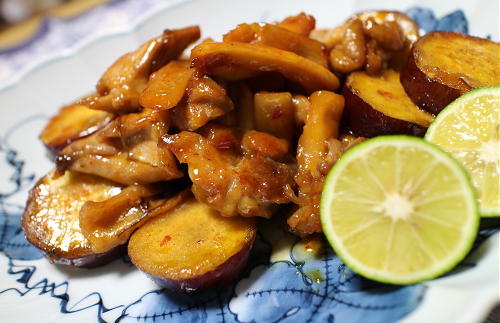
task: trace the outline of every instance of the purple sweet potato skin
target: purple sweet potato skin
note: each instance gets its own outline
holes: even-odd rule
[[[106,264],[118,258],[124,254],[126,250],[125,245],[120,245],[109,250],[103,253],[94,254],[90,254],[86,256],[75,258],[66,258],[48,254],[46,252],[46,256],[52,263],[64,265],[68,265],[81,268],[93,268],[101,266]]]
[[[403,134],[418,136],[423,136],[427,129],[416,124],[390,117],[374,109],[351,89],[347,86],[344,86],[343,93],[345,100],[345,104],[342,122],[343,127],[343,131],[348,132],[356,136],[369,138],[382,135]]]
[[[215,269],[197,277],[177,280],[165,277],[157,276],[146,273],[147,276],[151,279],[159,286],[171,290],[188,294],[199,292],[217,286],[225,286],[240,275],[245,268],[255,239],[255,234],[254,238],[247,243],[241,250]]]
[[[412,101],[420,108],[434,115],[436,115],[450,103],[462,94],[460,90],[453,88],[431,79],[421,70],[417,66],[416,62],[417,48],[414,46],[409,56],[406,64],[403,68],[400,77],[401,84]]]

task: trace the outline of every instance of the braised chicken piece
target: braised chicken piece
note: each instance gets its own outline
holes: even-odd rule
[[[79,223],[82,233],[89,242],[93,251],[98,253],[102,252],[106,252],[111,249],[127,242],[133,231],[139,227],[149,219],[180,204],[190,194],[187,190],[171,197],[164,197],[160,194],[165,190],[165,185],[153,184],[145,185],[131,185],[125,188],[118,194],[108,199],[101,201],[88,201],[84,203],[79,213]]]
[[[315,30],[311,33],[311,37],[325,44],[330,50],[329,58],[331,69],[340,74],[347,74],[354,71],[364,69],[370,74],[377,74],[389,65],[397,69],[405,62],[412,44],[418,39],[418,26],[407,16],[399,12],[389,11],[366,11],[353,16],[342,25],[330,30]]]
[[[126,185],[151,183],[170,180],[181,177],[183,173],[178,170],[176,162],[172,154],[168,151],[156,149],[159,138],[168,131],[168,111],[145,110],[139,113],[124,115],[117,118],[101,130],[87,137],[74,142],[64,148],[57,159],[58,172],[63,172],[68,169],[84,173],[97,175],[110,180]]]
[[[364,137],[358,137],[348,134],[342,134],[338,138],[342,146],[342,151],[344,152],[356,145],[368,139]]]
[[[142,45],[136,50],[122,56],[109,67],[104,73],[96,86],[97,94],[84,99],[83,103],[94,109],[104,110],[113,113],[120,114],[132,112],[140,110],[139,98],[142,91],[146,88],[150,74],[163,66],[170,61],[180,56],[186,47],[198,39],[200,35],[199,27],[193,26],[175,30],[167,30],[160,36],[150,40]]]
[[[281,74],[286,79],[294,83],[302,88],[308,93],[323,89],[334,90],[339,87],[339,81],[337,77],[324,66],[293,52],[273,47],[255,44],[239,42],[213,42],[209,43],[202,43],[192,49],[191,54],[191,67],[195,68],[200,73],[214,76],[226,81],[236,81],[258,76],[270,72],[276,72]]]
[[[188,87],[189,82],[195,70],[190,68],[190,63],[187,61],[174,60],[167,64],[151,75],[147,86],[141,95],[139,100],[141,105],[145,108],[164,109],[170,109],[175,107],[181,100],[184,96]]]
[[[293,159],[288,153],[288,144],[285,140],[277,138],[271,135],[254,131],[246,131],[241,138],[236,130],[218,125],[210,125],[204,130],[206,137],[196,133],[185,131],[175,135],[163,137],[163,146],[171,150],[181,163],[187,163],[189,175],[193,183],[192,191],[197,199],[212,206],[224,216],[231,216],[240,215],[248,217],[258,216],[265,217],[271,216],[277,204],[284,204],[290,202],[288,195],[290,190],[295,186],[293,179],[294,170]]]
[[[281,49],[295,53],[317,63],[326,67],[328,66],[326,46],[318,41],[310,38],[306,35],[303,35],[272,24],[261,24],[256,23],[252,24],[241,24],[223,36],[224,42],[239,42],[263,45]]]
[[[363,68],[366,62],[366,42],[363,30],[363,25],[361,21],[357,19],[349,19],[344,26],[343,36],[338,44],[336,44],[330,52],[329,59],[333,70],[345,74]]]
[[[284,28],[290,31],[306,36],[308,36],[315,27],[316,22],[314,17],[303,12],[294,16],[290,16],[286,18],[282,21],[277,24],[279,27]]]
[[[289,142],[285,140],[279,139],[267,133],[251,130],[247,131],[242,139],[241,146],[244,151],[249,154],[256,154],[263,155],[278,161],[286,161],[290,157],[288,153],[290,148]]]
[[[324,180],[327,173],[342,153],[342,143],[337,139],[340,120],[345,102],[342,96],[328,91],[319,91],[312,94],[309,99],[311,104],[305,123],[302,134],[299,139],[297,150],[297,163],[298,169],[295,178],[299,191],[296,201],[298,209],[288,218],[287,222],[292,232],[300,236],[305,236],[315,233],[322,232],[319,213],[319,204]]]
[[[210,121],[222,116],[228,112],[233,110],[234,106],[224,87],[219,84],[207,75],[201,76],[193,75],[187,86],[185,100],[172,110],[172,124],[179,130],[185,130],[194,131],[202,127]]]

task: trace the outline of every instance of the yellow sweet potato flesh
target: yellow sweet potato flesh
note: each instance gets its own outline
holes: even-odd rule
[[[415,44],[416,48],[416,64],[428,77],[438,82],[459,90],[463,93],[473,88],[491,85],[496,85],[500,83],[500,70],[499,66],[500,52],[500,44],[488,40],[450,32],[434,32],[428,34],[423,37]]]
[[[22,225],[28,240],[47,254],[54,262],[58,258],[77,258],[94,254],[88,241],[82,233],[79,223],[79,212],[85,202],[90,201],[101,201],[106,200],[121,192],[121,187],[106,180],[94,176],[68,171],[62,176],[55,178],[52,172],[41,179],[35,187],[31,190],[25,212],[22,221]]]
[[[256,231],[255,220],[239,217],[228,218],[221,216],[209,206],[199,202],[192,198],[173,210],[157,216],[146,223],[131,236],[128,248],[129,255],[133,263],[142,270],[151,275],[171,280],[179,280],[196,278],[215,270],[243,248],[252,243],[255,237]]]
[[[112,114],[102,111],[91,109],[84,105],[78,104],[71,104],[60,109],[57,115],[51,118],[40,134],[40,139],[47,147],[59,148],[78,138],[89,134],[97,130],[109,122],[113,118]]]
[[[346,84],[351,90],[374,109],[386,115],[395,119],[402,120],[416,124],[423,127],[428,127],[433,119],[432,115],[418,108],[410,99],[406,94],[399,80],[399,73],[390,69],[386,69],[381,76],[371,76],[364,72],[353,72],[347,79]]]

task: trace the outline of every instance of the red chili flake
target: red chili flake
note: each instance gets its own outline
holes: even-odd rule
[[[173,238],[170,237],[172,236],[166,235],[160,243],[160,247],[162,247]]]

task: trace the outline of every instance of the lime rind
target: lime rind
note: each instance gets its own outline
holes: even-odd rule
[[[432,139],[435,135],[436,131],[438,130],[442,120],[446,119],[450,115],[455,113],[455,111],[463,107],[465,103],[486,95],[500,96],[500,85],[493,86],[488,86],[477,88],[466,93],[461,96],[452,102],[442,110],[431,124],[428,129],[424,139],[432,143]],[[500,217],[500,207],[489,207],[479,204],[479,211],[482,217]],[[500,192],[497,192],[497,196],[499,198]],[[500,106],[500,100],[496,103]],[[497,114],[500,114],[500,110],[499,108]]]
[[[337,254],[350,268],[364,277],[385,283],[394,284],[412,284],[438,277],[455,267],[467,254],[471,248],[479,227],[479,216],[475,193],[467,173],[459,163],[447,153],[438,147],[419,138],[406,136],[381,136],[366,141],[354,147],[345,153],[330,171],[325,180],[320,207],[321,222],[327,239]],[[379,270],[366,265],[361,261],[352,256],[346,249],[342,241],[337,235],[330,219],[332,202],[336,184],[343,171],[349,163],[367,153],[371,150],[386,145],[398,146],[410,146],[427,151],[452,170],[461,184],[461,188],[466,206],[466,210],[468,217],[467,221],[463,226],[461,244],[455,247],[453,251],[449,253],[447,257],[438,261],[430,268],[406,274],[396,274],[383,270]]]
[[[436,128],[438,127],[439,121],[445,118],[451,113],[453,113],[453,109],[457,106],[459,106],[466,100],[472,100],[475,98],[482,96],[486,94],[498,95],[500,90],[500,85],[496,85],[494,86],[488,86],[477,88],[466,93],[462,95],[453,101],[444,108],[436,117],[429,127],[426,133],[426,136],[435,132]]]

